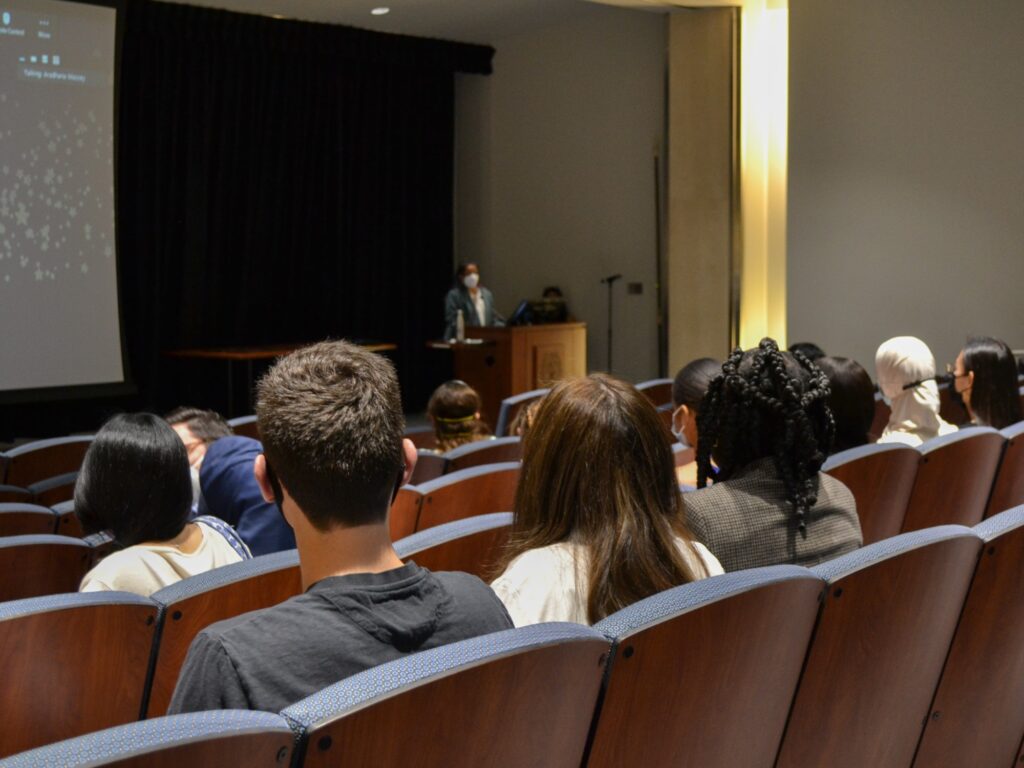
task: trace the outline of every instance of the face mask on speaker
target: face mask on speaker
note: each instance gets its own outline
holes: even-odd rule
[[[476,288],[479,283],[479,273],[471,273],[466,275],[463,279],[463,283],[468,289],[472,289]]]

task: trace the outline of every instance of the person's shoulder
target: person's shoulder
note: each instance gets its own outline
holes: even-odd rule
[[[236,644],[247,647],[258,644],[265,639],[273,639],[280,630],[301,629],[306,612],[304,608],[310,601],[308,594],[300,594],[292,597],[276,605],[252,611],[219,621],[204,628],[200,633],[208,639],[215,640],[224,645]]]
[[[475,621],[487,623],[494,630],[510,628],[512,624],[504,605],[492,588],[476,576],[467,573],[455,571],[430,571],[431,575],[453,599],[456,613],[465,616],[471,616]]]
[[[824,472],[819,472],[818,476],[819,482],[819,501],[832,506],[855,508],[855,498],[851,490],[840,480]]]
[[[159,567],[161,555],[144,546],[136,545],[107,555],[83,577],[80,589],[85,591],[113,590],[130,592],[146,596],[164,586],[150,577],[155,567]]]

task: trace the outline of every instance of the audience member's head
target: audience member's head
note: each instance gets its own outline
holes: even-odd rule
[[[120,547],[127,547],[143,542],[163,541],[176,538],[189,519],[192,497],[188,459],[184,444],[164,420],[152,414],[136,413],[115,416],[100,429],[87,451],[75,486],[75,512],[87,534],[109,530]]]
[[[883,396],[890,404],[892,411],[889,422],[879,440],[880,443],[901,442],[911,445],[919,445],[923,442],[956,429],[939,417],[940,403],[934,357],[926,344],[916,337],[902,336],[887,340],[877,349],[875,362],[878,386]]]
[[[1022,420],[1016,364],[1013,353],[1005,342],[989,337],[972,337],[958,355],[953,372],[953,386],[962,398],[973,423],[1001,429]]]
[[[558,300],[564,298],[563,293],[558,286],[548,286],[543,289],[542,298],[545,300]]]
[[[695,448],[698,444],[697,418],[703,399],[712,380],[721,373],[721,363],[711,358],[700,358],[692,361],[679,370],[674,380],[672,388],[672,401],[674,409],[672,417],[672,431],[680,443]]]
[[[432,395],[428,403],[427,412],[434,426],[438,450],[445,452],[464,444],[487,438],[491,434],[489,428],[480,419],[482,404],[479,394],[465,382],[458,380],[451,380],[439,386]]]
[[[530,401],[520,409],[510,424],[509,433],[524,439],[532,427],[535,421],[537,412],[544,398],[542,397]]]
[[[814,362],[828,376],[831,394],[828,401],[836,426],[835,438],[832,448],[833,453],[866,444],[871,441],[869,435],[874,418],[875,404],[875,388],[866,370],[853,359],[825,356]]]
[[[718,480],[728,480],[739,470],[756,461],[770,458],[802,525],[806,514],[817,501],[815,489],[817,474],[831,447],[834,434],[834,424],[828,405],[829,388],[827,377],[814,364],[780,351],[774,340],[766,338],[754,349],[744,352],[738,348],[724,363],[720,375],[710,384],[698,418],[698,487],[705,487],[711,474],[712,456],[719,467]]]
[[[314,530],[320,531],[384,523],[394,494],[415,464],[415,448],[403,438],[404,424],[398,384],[393,365],[385,358],[343,341],[319,343],[299,350],[279,360],[258,383],[256,408],[265,461],[256,460],[256,472],[266,495],[270,489],[294,529],[299,518],[290,515],[287,499],[291,499]]]
[[[789,352],[795,354],[801,354],[811,362],[815,362],[826,355],[822,348],[815,344],[810,342],[796,342],[789,346]]]
[[[167,413],[164,418],[179,436],[186,447],[190,465],[196,467],[200,465],[210,444],[219,439],[233,434],[231,427],[222,416],[214,411],[194,407],[184,406]]]
[[[505,564],[526,551],[568,541],[584,546],[587,556],[577,573],[577,590],[586,596],[586,614],[592,623],[646,596],[706,575],[679,548],[694,549],[685,526],[669,437],[651,403],[631,385],[606,375],[595,374],[588,377],[560,382],[541,401],[534,424],[525,439],[523,465],[516,496],[513,529]]]

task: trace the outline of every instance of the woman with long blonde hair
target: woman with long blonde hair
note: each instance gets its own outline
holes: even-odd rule
[[[513,528],[498,578],[492,584],[517,626],[546,621],[568,621],[591,624],[639,600],[666,589],[722,572],[720,564],[703,545],[694,542],[687,528],[676,478],[670,437],[651,403],[631,385],[605,374],[558,383],[543,400],[525,440],[523,466],[516,495]]]

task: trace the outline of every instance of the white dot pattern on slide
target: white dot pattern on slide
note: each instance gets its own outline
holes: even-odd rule
[[[326,688],[287,708],[282,713],[292,724],[296,733],[302,733],[323,721],[337,717],[352,708],[401,689],[486,660],[545,646],[576,641],[597,639],[607,644],[607,639],[590,628],[572,623],[547,623],[498,632],[439,647],[396,660],[365,671]]]
[[[232,710],[223,710],[168,716],[119,726],[22,753],[0,761],[0,768],[26,768],[40,766],[70,768],[92,765],[114,759],[156,751],[162,748],[189,742],[249,733],[277,732],[291,740],[292,734],[287,723],[281,716],[269,713]]]

